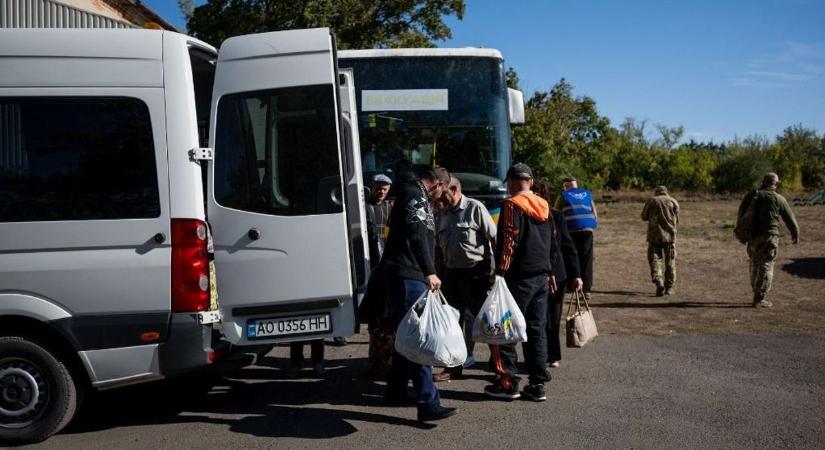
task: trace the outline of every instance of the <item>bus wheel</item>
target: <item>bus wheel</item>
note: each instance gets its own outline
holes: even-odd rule
[[[77,391],[74,380],[64,364],[45,348],[30,340],[22,337],[0,337],[0,443],[30,443],[42,441],[59,431],[70,421],[75,412],[77,404]]]

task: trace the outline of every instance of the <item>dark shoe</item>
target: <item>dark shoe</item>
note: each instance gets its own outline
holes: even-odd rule
[[[402,407],[413,406],[417,404],[417,399],[409,394],[402,395],[385,395],[383,399],[384,406],[395,407]]]
[[[423,422],[439,420],[452,416],[457,412],[457,408],[452,408],[444,407],[440,405],[434,406],[419,406],[417,419],[419,422]]]
[[[765,299],[760,300],[762,301],[757,301],[753,303],[753,307],[760,308],[770,308],[774,305],[769,301]]]
[[[333,343],[337,346],[346,346],[347,344],[347,338],[345,337],[334,337],[333,339]]]
[[[661,297],[665,295],[665,289],[663,286],[659,285],[657,285],[656,288],[656,297]]]
[[[437,383],[440,382],[449,382],[451,379],[451,373],[446,370],[446,369],[440,373],[434,374],[432,376],[433,381]]]
[[[497,399],[508,400],[514,400],[520,398],[521,395],[518,391],[518,387],[516,383],[511,383],[510,389],[506,390],[500,385],[496,383],[496,384],[487,385],[484,389],[485,394],[489,396]]]
[[[529,384],[520,392],[528,399],[537,402],[545,401],[546,399],[545,389],[543,384]]]

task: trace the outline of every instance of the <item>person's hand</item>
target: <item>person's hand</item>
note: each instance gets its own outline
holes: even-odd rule
[[[430,290],[433,291],[439,290],[441,287],[442,283],[438,276],[434,274],[426,276],[425,281],[425,282]]]
[[[549,292],[551,293],[555,293],[558,287],[557,284],[555,276],[550,276],[548,279],[548,284]]]
[[[573,284],[573,288],[576,290],[582,289],[583,285],[583,282],[581,278],[575,278],[575,279],[572,284]]]

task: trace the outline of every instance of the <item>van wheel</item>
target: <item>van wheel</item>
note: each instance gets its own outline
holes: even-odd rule
[[[64,364],[43,347],[34,342],[22,337],[0,337],[0,443],[30,443],[42,441],[59,431],[73,418],[77,404],[77,391],[74,380]]]

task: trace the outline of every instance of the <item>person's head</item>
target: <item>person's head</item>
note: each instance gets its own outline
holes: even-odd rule
[[[662,185],[658,186],[654,189],[654,195],[667,195],[668,193],[666,186]]]
[[[573,189],[578,187],[577,184],[577,179],[573,176],[568,176],[563,179],[562,184],[563,190],[567,191],[568,190]]]
[[[390,189],[392,183],[391,179],[387,176],[382,174],[378,174],[373,177],[372,186],[372,197],[376,203],[380,203],[387,198],[386,197]]]
[[[777,174],[773,172],[768,172],[763,178],[761,186],[763,188],[775,187],[779,185],[780,180]]]
[[[542,180],[534,180],[531,190],[537,195],[545,200],[549,200],[549,194],[548,187],[547,183]]]
[[[451,174],[449,183],[444,191],[443,202],[446,206],[456,207],[460,203],[462,195],[462,186],[460,180],[456,176]]]
[[[506,176],[506,180],[508,192],[512,195],[529,190],[533,182],[533,176],[531,168],[525,164],[521,163],[516,163],[508,169]]]
[[[449,183],[450,175],[446,169],[440,167],[425,171],[421,177],[421,181],[425,188],[429,199],[432,200],[440,200],[443,195],[445,186]]]

